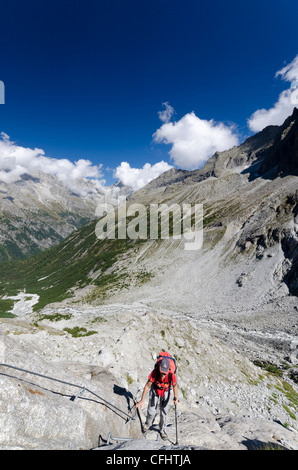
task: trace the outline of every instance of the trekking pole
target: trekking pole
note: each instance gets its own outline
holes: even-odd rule
[[[178,445],[178,435],[177,420],[177,405],[175,405],[175,418],[176,434],[176,441],[175,445]]]

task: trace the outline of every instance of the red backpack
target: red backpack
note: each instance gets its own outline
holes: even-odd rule
[[[155,388],[157,392],[157,394],[163,397],[165,391],[169,388],[171,389],[172,377],[173,374],[176,373],[176,360],[167,352],[162,352],[158,355],[157,360],[155,364],[155,369],[156,369],[158,373],[157,375],[157,379],[154,384],[155,384]],[[170,366],[168,373],[168,382],[160,382],[158,378],[159,376],[159,364],[162,360],[165,357],[169,358]]]

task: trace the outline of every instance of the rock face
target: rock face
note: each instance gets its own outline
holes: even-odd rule
[[[123,306],[118,304],[94,308],[58,308],[59,320],[55,321],[50,315],[52,311],[48,308],[42,317],[33,314],[26,319],[1,319],[1,364],[6,363],[69,383],[79,385],[88,389],[75,401],[71,400],[81,390],[68,385],[0,366],[1,448],[46,449],[96,449],[100,450],[125,449],[177,449],[174,407],[170,406],[167,430],[169,441],[160,441],[158,430],[158,415],[152,429],[143,437],[139,417],[127,424],[123,412],[134,416],[133,403],[140,398],[143,387],[160,351],[164,349],[169,350],[177,359],[179,390],[178,421],[178,441],[180,449],[245,449],[257,447],[298,449],[298,436],[294,414],[295,390],[290,393],[283,380],[261,370],[246,358],[211,335],[207,326],[173,312],[157,312],[141,305]],[[86,335],[75,337],[70,333],[79,324]],[[144,423],[148,396],[140,417]],[[106,404],[106,399],[118,409]],[[94,334],[88,337],[91,327]],[[92,390],[98,397],[87,391]]]
[[[295,108],[292,115],[284,123],[277,135],[273,145],[267,153],[265,158],[260,168],[260,174],[265,174],[272,169],[272,176],[275,176],[279,174],[297,174],[298,170],[298,109]]]
[[[139,440],[111,442],[109,446],[101,446],[94,450],[149,450],[170,451],[189,450],[193,451],[204,450],[298,450],[297,442],[292,432],[282,428],[279,424],[260,419],[238,418],[232,416],[218,417],[216,421],[213,416],[209,417],[205,414],[184,412],[179,415],[179,422],[178,445],[174,444],[170,442],[166,443],[160,440]],[[192,444],[185,444],[191,440]]]
[[[98,367],[79,364],[69,364],[65,367],[45,361],[29,347],[11,338],[0,335],[1,364],[8,363],[18,369],[0,366],[0,414],[1,418],[0,449],[69,450],[89,449],[97,447],[101,433],[106,434],[106,429],[114,434],[119,432],[131,437],[140,437],[141,433],[139,428],[134,421],[125,425],[127,418],[125,413],[129,414],[127,403],[133,406],[131,398],[127,399],[121,387],[117,387],[117,382],[111,373]],[[42,375],[33,375],[19,370],[19,368]],[[104,396],[115,408],[102,400]],[[42,376],[46,376],[57,380],[53,381]],[[117,390],[118,394],[113,393],[113,386]],[[74,387],[67,384],[73,384],[80,387]],[[83,387],[87,389],[81,394]],[[125,412],[121,413],[121,406]],[[76,395],[80,396],[75,400]]]

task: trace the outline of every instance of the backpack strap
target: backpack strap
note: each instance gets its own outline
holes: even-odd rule
[[[170,383],[169,387],[171,391],[172,388],[172,375],[174,374],[170,373],[168,374],[169,378],[169,385]]]
[[[156,378],[156,382],[153,383],[153,387],[155,388],[159,388],[159,389],[161,388],[157,386],[157,383],[160,383],[160,372],[158,367],[157,371],[157,375],[158,374]],[[170,389],[171,391],[172,387],[172,378],[173,374],[169,372],[168,375],[168,381],[166,383],[170,384],[166,390]]]

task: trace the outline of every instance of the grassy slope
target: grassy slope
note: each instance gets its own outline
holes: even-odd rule
[[[132,246],[132,240],[98,240],[95,235],[95,222],[91,222],[68,237],[58,245],[45,251],[24,260],[1,264],[0,283],[0,296],[7,295],[15,295],[25,288],[28,293],[40,295],[39,303],[34,307],[37,311],[49,303],[59,301],[71,296],[70,288],[75,287],[83,287],[91,283],[98,286],[115,281],[118,273],[106,273],[107,269],[113,265],[119,255],[124,252]],[[101,275],[91,282],[90,272],[101,269]],[[0,300],[0,315],[5,309],[6,301]]]

